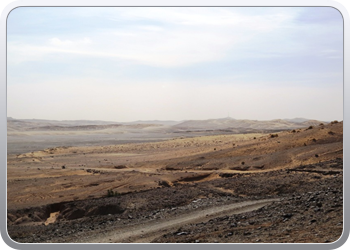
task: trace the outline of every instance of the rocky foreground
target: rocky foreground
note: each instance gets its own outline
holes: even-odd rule
[[[147,229],[147,223],[166,220],[170,221],[174,218],[195,211],[201,213],[206,208],[247,201],[276,198],[279,200],[253,211],[237,214],[226,214],[196,223],[184,224],[174,228],[169,228],[150,236],[140,234],[121,242],[142,242],[143,237],[151,242],[191,242],[195,243],[214,242],[314,242],[324,243],[336,241],[342,235],[343,221],[343,188],[342,159],[338,158],[332,161],[309,165],[300,167],[305,171],[299,172],[300,168],[255,174],[238,174],[202,183],[191,183],[156,189],[140,193],[132,193],[119,196],[72,202],[16,211],[9,211],[9,222],[8,231],[11,238],[18,242],[98,242],[105,235],[111,235],[107,242],[113,242],[112,235],[117,235],[119,231],[144,223]],[[44,221],[53,211],[60,211],[60,215],[56,222],[45,225]],[[19,221],[12,223],[11,218],[15,221],[22,216],[35,218],[32,223],[23,224]],[[314,171],[317,169],[330,169],[326,171]]]

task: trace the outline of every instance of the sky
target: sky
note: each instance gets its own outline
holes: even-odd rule
[[[236,119],[268,120],[300,117],[325,121],[343,120],[343,20],[339,11],[329,7],[135,7],[23,7],[12,10],[7,19],[7,116],[20,119],[87,120],[101,120],[125,122],[139,120],[187,120],[221,118],[229,116]]]

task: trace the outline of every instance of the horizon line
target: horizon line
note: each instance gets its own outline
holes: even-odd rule
[[[191,121],[198,120],[196,121],[215,120],[221,120],[225,119],[240,120],[262,121],[264,121],[285,120],[287,120],[285,121],[292,120],[301,119],[307,121],[313,120],[317,121],[326,122],[330,122],[338,119],[324,120],[300,117],[289,118],[285,118],[263,119],[257,119],[241,118],[241,119],[230,117],[231,116],[217,118],[195,119],[183,119],[179,120],[165,119],[150,119],[142,120],[122,121],[124,122],[118,121],[105,120],[97,119],[56,119],[34,118],[15,118],[11,116],[7,116],[7,120],[11,119],[16,120],[34,120],[55,121],[62,121],[60,122],[69,121],[95,121],[123,123],[140,122],[158,121],[169,122],[178,122]],[[343,121],[343,118],[342,120],[339,121]]]

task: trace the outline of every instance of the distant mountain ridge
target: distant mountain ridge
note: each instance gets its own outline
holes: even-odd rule
[[[295,118],[291,119],[283,119],[283,120],[291,122],[298,123],[309,121],[311,119],[299,118]]]
[[[326,123],[321,121],[315,120],[310,120],[302,118],[298,118],[294,119],[279,119],[263,121],[255,120],[250,120],[246,119],[242,120],[230,119],[219,119],[197,120],[191,120],[183,122],[174,126],[174,127],[178,128],[187,129],[234,129],[240,128],[241,129],[270,129],[279,130],[299,128],[303,127],[319,125],[321,123]]]
[[[201,120],[196,120],[174,121],[168,120],[164,121],[160,120],[152,120],[142,121],[142,120],[131,122],[117,122],[93,120],[64,120],[60,121],[39,119],[16,119],[8,116],[7,123],[8,131],[25,130],[50,130],[51,127],[54,130],[101,130],[109,128],[116,128],[120,126],[124,126],[132,128],[144,128],[145,126],[138,127],[134,125],[154,125],[168,127],[178,131],[185,130],[192,130],[196,131],[207,130],[234,129],[244,129],[267,130],[281,130],[298,128],[318,125],[321,123],[328,123],[322,121],[305,119],[305,118],[284,119],[264,120],[266,121],[244,119],[240,120],[229,117],[224,118]]]
[[[127,124],[125,125],[134,124],[149,124],[164,125],[168,125],[170,126],[178,124],[184,121],[180,121],[164,120],[148,120],[142,121],[144,120],[137,120],[139,121],[127,122],[121,122],[121,124]]]

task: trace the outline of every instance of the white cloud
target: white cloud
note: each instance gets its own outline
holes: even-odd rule
[[[72,41],[70,40],[62,40],[56,37],[53,38],[49,40],[51,45],[62,47],[77,46],[87,44],[91,44],[91,40],[90,39],[86,37],[81,40]]]
[[[115,15],[119,15],[116,21],[139,20],[136,24],[123,27],[118,26],[104,30],[91,30],[88,36],[93,37],[94,44],[91,38],[78,39],[74,37],[67,39],[63,39],[58,36],[45,41],[40,44],[32,44],[19,40],[14,44],[9,41],[9,54],[18,62],[28,60],[32,61],[45,59],[45,55],[56,53],[67,53],[129,60],[136,63],[161,67],[178,67],[191,65],[204,62],[215,61],[225,58],[227,54],[238,46],[248,42],[264,33],[269,33],[282,27],[294,15],[277,13],[253,16],[221,8],[124,8],[116,10],[111,10],[108,19],[113,19]],[[147,24],[151,21],[160,23],[158,24]],[[30,56],[36,52],[39,56]]]

